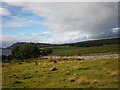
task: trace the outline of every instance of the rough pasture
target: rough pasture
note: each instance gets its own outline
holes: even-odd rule
[[[70,58],[66,60],[62,59],[62,61],[59,57],[59,59],[53,59],[52,63],[51,60],[52,59],[35,58],[37,59],[29,60],[25,60],[19,64],[19,62],[15,62],[13,61],[9,63],[3,63],[2,68],[3,68],[2,79],[3,88],[118,88],[118,75],[119,77],[118,70],[118,58],[106,59],[101,59],[85,60],[81,60],[79,61],[74,58]],[[50,71],[50,67],[51,68],[56,66],[57,70],[53,71]],[[53,63],[53,61],[58,61],[55,63]]]

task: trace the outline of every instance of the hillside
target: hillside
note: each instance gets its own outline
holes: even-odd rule
[[[109,39],[103,39],[97,40],[87,41],[75,43],[67,44],[65,45],[68,45],[80,47],[87,47],[98,46],[105,45],[116,44],[120,44],[120,38],[111,38]]]
[[[112,44],[110,45],[104,45],[100,46],[88,47],[83,47],[69,46],[58,46],[54,47],[56,46],[52,47],[48,47],[51,48],[52,48],[53,52],[47,56],[75,56],[88,55],[92,55],[105,54],[118,53],[119,48],[118,45],[119,44]]]

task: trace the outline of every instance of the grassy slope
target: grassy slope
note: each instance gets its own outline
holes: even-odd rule
[[[97,40],[87,41],[75,43],[74,42],[73,46],[82,46],[83,47],[88,46],[92,46],[105,45],[118,44],[120,44],[120,38],[111,38],[109,39],[101,39]]]
[[[28,63],[24,62],[23,64],[14,63],[12,64],[7,63],[3,63],[3,74],[3,88],[25,88],[29,87],[30,88],[91,88],[117,88],[118,86],[118,59],[101,59],[95,60],[79,61],[69,60],[63,61],[59,61],[56,63],[48,62],[48,60],[42,60],[36,59],[39,64],[40,65],[35,65],[35,63],[34,62]],[[52,67],[56,67],[59,69],[56,71],[52,71],[48,70]]]
[[[54,56],[58,55],[59,57],[59,55],[63,56],[66,55],[70,56],[79,55],[93,55],[98,54],[113,53],[117,53],[118,51],[118,45],[117,44],[114,44],[110,45],[105,45],[101,46],[87,47],[82,47],[68,46],[56,46],[57,49],[54,48],[56,47],[51,47],[49,48],[53,48],[53,53],[49,54],[50,55],[54,55],[52,56],[56,55]]]

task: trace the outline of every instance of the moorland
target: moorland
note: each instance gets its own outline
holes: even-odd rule
[[[22,59],[23,60],[16,59],[8,61],[4,61],[2,64],[2,87],[5,88],[118,88],[119,82],[120,84],[119,78],[118,67],[119,57],[113,57],[111,56],[115,54],[119,55],[119,47],[120,43],[119,42],[119,38],[115,38],[113,39],[109,39],[90,41],[82,42],[78,43],[74,43],[58,45],[52,45],[40,47],[38,48],[42,49],[51,48],[52,50],[53,51],[46,56],[50,56],[49,58],[42,56],[34,58]],[[79,57],[74,57],[68,58],[66,57],[73,56],[98,56],[96,55],[101,56],[108,55],[108,58],[95,58],[91,59],[87,58],[87,59]],[[59,56],[59,58],[53,58],[53,56]],[[51,70],[51,68],[56,68],[56,70]]]

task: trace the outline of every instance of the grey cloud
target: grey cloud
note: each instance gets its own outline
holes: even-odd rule
[[[109,31],[110,32],[105,32],[107,33],[103,32],[98,34],[99,33],[92,35],[94,36],[89,37],[92,39],[102,39],[110,37],[109,38],[115,37],[119,37],[118,33],[114,33]]]
[[[114,28],[118,27],[118,3],[116,2],[103,2],[105,3],[99,2],[91,2],[73,3],[75,2],[69,3],[56,3],[53,2],[49,3],[12,3],[8,3],[8,4],[16,6],[21,6],[23,7],[23,11],[27,11],[31,12],[36,15],[41,17],[45,18],[44,24],[45,22],[47,26],[48,24],[49,31],[48,29],[50,35],[57,34],[62,36],[64,33],[64,38],[66,39],[59,40],[61,39],[56,40],[50,39],[44,41],[51,42],[59,42],[57,43],[67,42],[78,41],[86,39],[93,39],[102,38],[117,37],[117,34],[111,31],[112,28]],[[73,36],[68,36],[69,32],[76,32],[80,33],[80,36],[77,34]],[[86,36],[82,37],[81,36],[82,34],[86,34]]]
[[[47,22],[51,31],[52,32],[56,32],[56,31],[60,33],[68,32],[69,31],[73,31],[77,30],[86,33],[84,32],[89,32],[91,33],[104,31],[114,27],[117,27],[118,14],[118,10],[117,3],[113,3],[114,2],[110,3],[37,3],[39,4],[34,3],[31,5],[32,4],[27,4],[29,5],[25,7],[25,10],[29,10],[35,14],[42,17],[46,18],[46,24]]]

